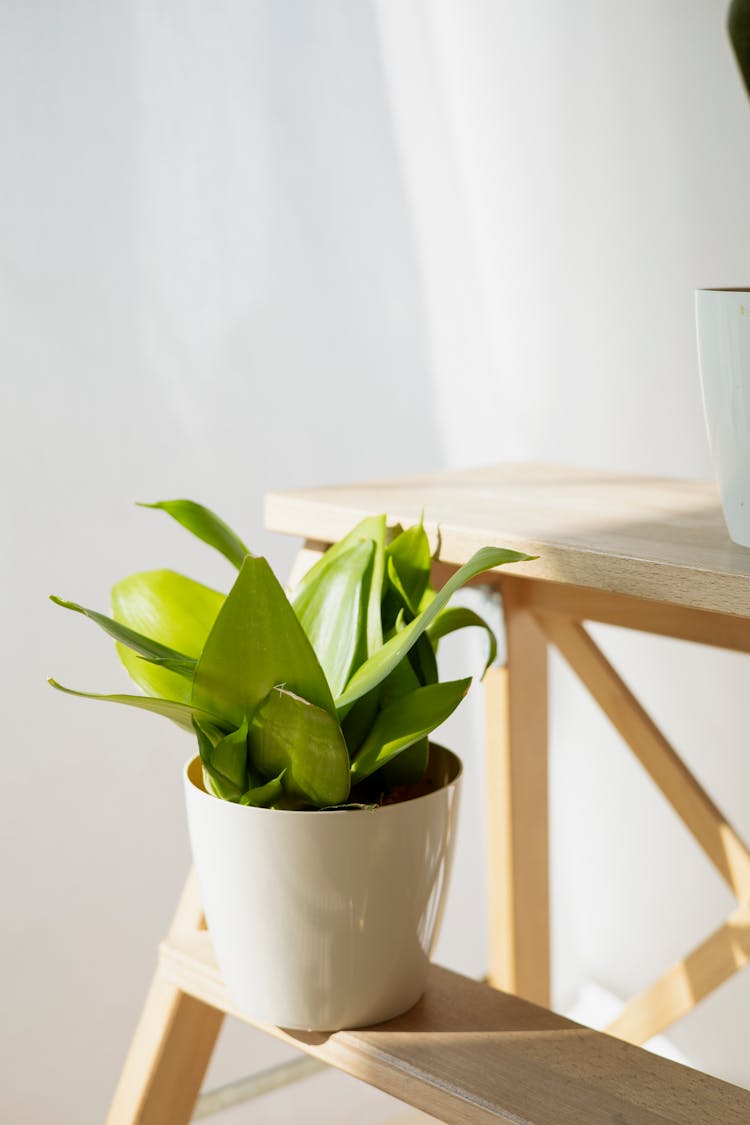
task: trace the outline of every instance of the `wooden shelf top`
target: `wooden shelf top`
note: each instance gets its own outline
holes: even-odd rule
[[[427,993],[415,1008],[398,1018],[371,1028],[326,1034],[297,1032],[257,1025],[278,1038],[443,1120],[464,1125],[569,1125],[626,1123],[633,1125],[745,1125],[750,1119],[750,1092],[741,1089],[565,1019],[545,1009],[433,965]],[[214,1007],[252,1023],[229,1002],[207,931],[165,940],[160,949],[160,972],[181,990]]]
[[[417,522],[423,510],[430,541],[443,563],[462,564],[480,545],[506,546],[540,556],[536,561],[502,570],[535,579],[559,582],[750,618],[750,550],[733,544],[727,534],[715,486],[702,482],[640,477],[556,466],[508,464],[470,470],[438,473],[359,484],[276,492],[266,496],[266,524],[270,529],[325,542],[336,540],[363,516],[385,511],[391,522]]]

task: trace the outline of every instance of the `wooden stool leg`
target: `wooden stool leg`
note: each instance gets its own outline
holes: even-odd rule
[[[508,657],[507,667],[490,668],[485,679],[486,721],[488,857],[490,929],[489,982],[495,986],[547,1007],[550,1002],[549,878],[547,772],[547,642],[534,617],[523,604],[519,581],[502,581]]]
[[[186,994],[163,977],[157,968],[107,1119],[107,1125],[186,1125],[191,1119],[195,1103],[223,1021],[224,1013]],[[192,873],[188,880],[169,934],[175,936],[202,927],[202,912],[195,878]]]

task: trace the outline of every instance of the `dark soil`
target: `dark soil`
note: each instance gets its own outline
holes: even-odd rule
[[[382,799],[382,805],[389,805],[403,802],[420,797],[424,796],[435,791],[439,788],[431,778],[425,776],[419,782],[397,786],[391,789]]]

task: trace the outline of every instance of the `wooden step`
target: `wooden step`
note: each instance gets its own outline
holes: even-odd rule
[[[294,1032],[258,1024],[264,1031],[452,1125],[506,1122],[510,1125],[616,1125],[748,1125],[750,1114],[749,1092],[567,1020],[547,1010],[434,965],[426,995],[411,1012],[376,1027],[325,1034]],[[206,930],[168,939],[160,947],[160,973],[187,994],[251,1024],[229,1001]]]

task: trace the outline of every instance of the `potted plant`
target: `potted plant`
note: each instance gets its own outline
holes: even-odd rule
[[[704,408],[714,471],[727,527],[732,541],[750,548],[750,355],[750,286],[696,290],[695,298],[699,361]],[[750,95],[750,0],[733,0],[729,7],[727,24],[730,40],[746,90]]]
[[[206,918],[231,999],[252,1018],[289,1027],[323,1030],[371,1023],[392,1017],[414,1004],[424,990],[429,953],[436,937],[451,858],[461,766],[454,754],[428,743],[428,735],[452,713],[466,693],[470,678],[439,682],[435,652],[440,638],[457,629],[477,625],[488,633],[490,664],[497,648],[493,633],[469,608],[448,606],[453,591],[485,570],[530,556],[492,546],[481,549],[437,591],[430,584],[431,556],[424,526],[388,529],[385,516],[367,517],[317,561],[288,596],[264,558],[255,557],[225,523],[203,506],[182,499],[153,504],[224,555],[239,571],[227,596],[172,571],[161,570],[125,577],[112,590],[112,617],[56,597],[57,604],[90,618],[114,639],[126,669],[144,695],[104,695],[72,691],[51,680],[63,692],[145,708],[177,722],[197,736],[198,753],[184,769],[188,822]]]

